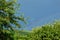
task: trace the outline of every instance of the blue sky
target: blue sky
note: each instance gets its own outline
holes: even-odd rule
[[[20,5],[21,4],[20,8],[20,12],[25,14],[23,15],[26,17],[30,17],[30,19],[28,21],[27,27],[24,29],[31,30],[31,28],[35,28],[34,27],[46,24],[52,22],[57,19],[57,20],[60,19],[60,0],[19,0]]]

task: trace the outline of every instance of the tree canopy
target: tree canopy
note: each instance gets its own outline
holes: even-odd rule
[[[22,38],[21,36],[22,40],[60,40],[60,22],[59,21],[52,24],[49,24],[42,26],[32,29],[32,31],[30,31],[25,37],[25,34]]]
[[[16,14],[18,13],[15,13],[16,9],[15,7],[17,7],[17,2],[14,0],[10,0],[8,1],[4,0],[0,0],[0,24],[1,28],[2,28],[6,29],[4,28],[9,29],[9,28],[12,29],[12,24],[16,26],[17,27],[21,27],[21,26],[18,22],[19,20],[24,21],[24,17],[20,17],[19,15],[19,17],[14,14]]]
[[[17,28],[21,27],[21,24],[17,22],[22,21],[24,22],[25,20],[23,16],[21,16],[23,17],[14,15],[17,14],[16,11],[18,6],[16,5],[18,5],[17,0],[0,0],[0,40],[8,40],[8,38],[11,38],[9,40],[12,40],[11,37],[12,39],[11,34],[13,33],[10,32],[11,33],[7,33],[10,31],[5,31],[8,30],[12,31],[16,28],[14,27],[19,27]],[[9,36],[8,37],[8,35],[9,35]]]
[[[60,40],[60,21],[56,22],[52,24],[44,25],[43,27],[43,25],[39,27],[35,28],[30,31],[27,31],[29,32],[22,30],[24,31],[20,30],[16,30],[15,28],[17,27],[20,28],[21,26],[21,24],[17,22],[21,21],[24,22],[25,22],[25,18],[22,16],[18,16],[14,15],[19,13],[16,13],[17,8],[16,10],[17,6],[18,8],[17,4],[18,6],[17,0],[0,0],[0,40]]]

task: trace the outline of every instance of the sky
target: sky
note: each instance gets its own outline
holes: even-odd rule
[[[60,18],[60,0],[19,0],[18,3],[22,4],[20,6],[20,10],[19,10],[22,14],[23,12],[25,17],[29,17],[28,22],[29,23],[25,26],[28,26],[23,29],[30,30],[35,27],[43,25],[54,21],[55,20],[59,20]]]

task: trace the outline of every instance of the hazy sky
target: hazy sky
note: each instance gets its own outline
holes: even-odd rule
[[[33,27],[34,27],[46,24],[50,22],[51,22],[56,19],[60,19],[60,0],[19,0],[19,2],[21,5],[20,9],[21,7],[20,12],[23,12],[24,13],[26,17],[30,17],[30,18],[28,22],[30,23],[26,26],[29,26],[24,29],[29,29],[29,30]]]

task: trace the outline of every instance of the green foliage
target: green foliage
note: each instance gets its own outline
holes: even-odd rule
[[[20,37],[20,40],[60,40],[60,22],[55,22],[54,24],[41,26],[42,27],[34,28],[31,32],[30,30],[26,36],[26,34]]]
[[[39,28],[36,28],[32,30],[32,34],[30,34],[30,36],[31,40],[60,40],[60,22],[57,22],[51,25],[45,25]]]
[[[15,9],[16,5],[14,4],[18,4],[13,0],[9,1],[4,0],[0,0],[0,26],[2,26],[4,28],[10,29],[8,28],[12,29],[12,25],[10,24],[12,24],[18,27],[22,27],[21,26],[18,22],[19,20],[24,21],[24,17],[17,17],[15,14],[16,7]],[[17,14],[17,13],[16,12],[16,14]]]
[[[0,31],[0,40],[14,40],[13,35],[14,34],[9,31],[5,30],[2,31],[4,32]]]
[[[14,33],[13,33],[17,26],[19,29],[21,26],[22,25],[17,22],[21,21],[25,22],[25,21],[24,17],[23,17],[18,16],[14,15],[18,13],[15,13],[17,8],[18,3],[17,5],[17,0],[0,0],[0,40],[13,40],[14,39]],[[4,31],[7,30],[7,32]],[[11,33],[6,33],[9,32]],[[13,37],[11,37],[12,35]]]
[[[49,25],[45,25],[34,29],[31,30],[33,31],[28,31],[30,32],[16,30],[16,27],[19,27],[17,28],[22,27],[20,26],[22,25],[17,22],[21,21],[25,22],[25,20],[23,16],[16,16],[15,14],[16,10],[18,3],[17,5],[17,0],[0,0],[0,40],[60,40],[60,22],[59,21],[54,23],[54,24]],[[17,14],[17,13],[16,12],[16,14]]]

